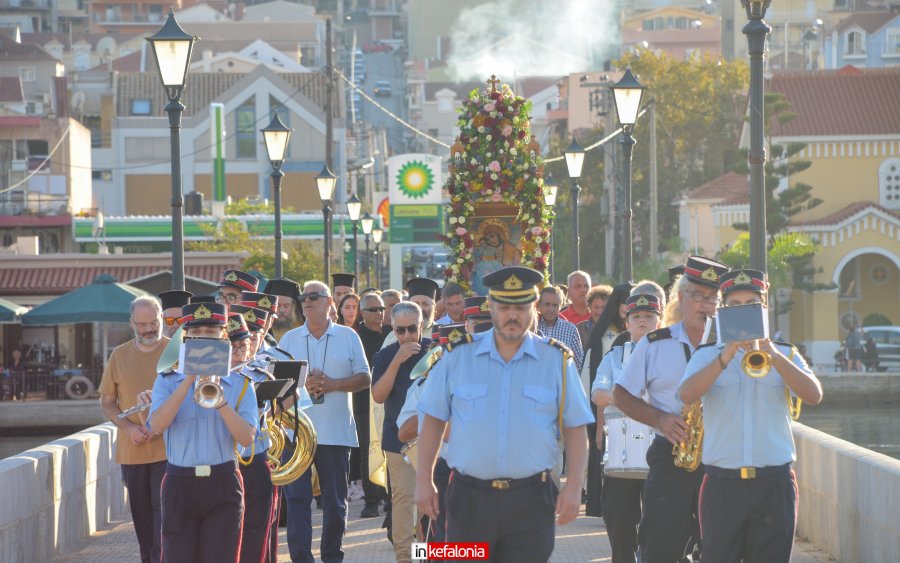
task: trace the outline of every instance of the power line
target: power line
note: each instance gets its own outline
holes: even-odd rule
[[[24,178],[15,184],[7,188],[0,190],[0,194],[8,192],[24,184],[34,176],[44,165],[48,163],[50,159],[60,147],[64,139],[68,136],[71,126],[69,125],[49,154],[43,159],[41,163]]]

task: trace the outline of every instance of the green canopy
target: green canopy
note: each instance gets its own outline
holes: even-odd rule
[[[28,311],[27,307],[21,306],[9,301],[0,298],[0,323],[14,323],[19,321],[19,317]]]
[[[91,284],[72,291],[34,308],[22,316],[22,325],[54,325],[99,322],[127,323],[130,319],[130,304],[136,297],[148,295],[145,291],[125,284],[117,283],[114,277],[108,274],[102,274],[97,276]]]

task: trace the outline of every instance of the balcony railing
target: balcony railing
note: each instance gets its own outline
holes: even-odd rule
[[[33,192],[13,191],[6,193],[0,194],[0,216],[41,215],[57,215],[69,212],[69,196],[48,194]]]
[[[50,10],[50,0],[0,0],[0,10],[6,9],[21,10]]]

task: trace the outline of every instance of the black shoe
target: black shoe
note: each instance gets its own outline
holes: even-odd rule
[[[372,518],[380,516],[379,510],[377,504],[366,504],[360,514],[360,518]]]

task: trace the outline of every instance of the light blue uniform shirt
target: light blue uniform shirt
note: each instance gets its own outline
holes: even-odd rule
[[[452,428],[445,457],[449,466],[466,475],[481,479],[522,478],[553,468],[559,455],[557,419],[562,387],[562,352],[530,332],[526,333],[520,348],[509,362],[505,362],[496,349],[493,330],[475,336],[472,343],[459,346],[444,355],[431,371],[424,386],[419,406],[420,412],[450,423]],[[566,395],[563,416],[563,427],[579,427],[595,421],[574,363],[570,358],[566,363]]]
[[[740,365],[745,352],[739,350],[702,398],[704,425],[703,464],[724,468],[779,466],[796,460],[789,408],[785,394],[786,385],[774,366],[763,378],[752,378],[743,373]],[[698,348],[686,369],[682,382],[715,361],[724,344]],[[776,344],[779,350],[804,372],[812,374],[802,357],[789,346]]]
[[[170,464],[186,467],[192,467],[202,465],[215,465],[235,460],[235,440],[226,426],[219,411],[202,407],[193,400],[193,387],[185,397],[172,423],[164,432],[167,459]],[[247,379],[241,375],[233,373],[228,376],[220,379],[226,400],[238,413],[241,418],[255,427],[257,415],[256,395],[252,383],[248,384],[239,405],[238,398]],[[160,374],[154,383],[148,427],[156,410],[166,401],[186,377],[181,372],[166,376]]]
[[[288,332],[282,337],[278,347],[292,355],[295,359],[309,361],[309,370],[319,369],[332,379],[348,378],[361,373],[369,373],[369,368],[361,341],[355,331],[347,327],[330,322],[322,337],[317,339],[311,334],[305,324]],[[358,447],[356,428],[352,410],[352,393],[337,391],[325,393],[323,404],[313,404],[305,410],[316,430],[318,437],[318,444],[354,447]]]
[[[681,322],[668,327],[672,338],[650,340],[652,332],[638,342],[623,370],[622,378],[615,382],[635,397],[641,397],[646,393],[649,398],[649,404],[663,412],[680,415],[683,404],[676,394],[687,362],[684,345],[687,345],[689,351],[693,353],[693,348]]]
[[[271,401],[265,401],[262,407],[257,409],[258,414],[257,419],[257,433],[252,447],[245,448],[238,445],[240,455],[245,458],[260,455],[265,456],[267,451],[271,445],[271,441],[268,432],[268,427],[266,423],[266,415],[271,409]],[[267,374],[251,367],[248,365],[240,373],[251,380],[251,384],[270,380]]]
[[[614,385],[621,380],[624,369],[623,365],[629,359],[625,356],[630,356],[634,346],[634,342],[627,342],[622,346],[617,346],[605,354],[597,369],[594,381],[591,387],[591,394],[596,391],[601,390],[611,394]]]

